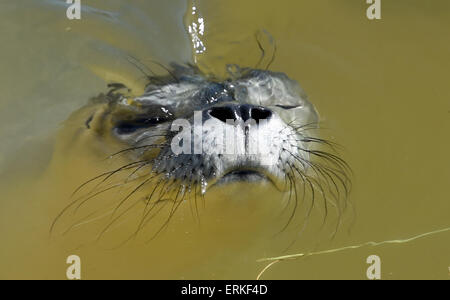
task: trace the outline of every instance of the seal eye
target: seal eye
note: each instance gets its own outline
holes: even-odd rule
[[[293,106],[287,105],[274,105],[283,109],[290,110],[288,109],[293,109],[301,107],[303,105],[291,105]]]
[[[134,133],[138,130],[151,127],[164,122],[166,121],[166,118],[159,116],[155,117],[145,118],[139,118],[130,120],[120,121],[115,127],[117,134],[121,135]]]

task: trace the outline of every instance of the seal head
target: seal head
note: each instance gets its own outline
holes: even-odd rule
[[[139,157],[145,156],[152,159],[153,171],[185,183],[201,183],[203,192],[207,187],[237,181],[269,181],[281,189],[288,174],[292,172],[306,172],[310,155],[308,143],[312,141],[302,130],[317,124],[318,116],[316,111],[297,82],[289,78],[283,73],[251,69],[240,69],[238,75],[234,74],[224,81],[211,80],[194,68],[177,67],[170,82],[165,81],[150,84],[143,95],[132,100],[122,96],[115,102],[110,121],[113,135],[120,141],[129,145],[133,151],[132,155]]]

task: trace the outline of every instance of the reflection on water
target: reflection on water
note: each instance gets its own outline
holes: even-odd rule
[[[3,1],[0,5],[0,34],[2,41],[0,61],[2,96],[0,102],[0,172],[1,179],[0,232],[3,247],[0,251],[0,278],[65,278],[67,255],[76,254],[82,258],[84,278],[255,278],[265,265],[258,258],[332,249],[374,241],[403,239],[448,227],[450,206],[445,186],[450,176],[448,158],[450,143],[445,134],[450,128],[450,93],[446,86],[450,74],[449,5],[446,1],[433,1],[433,5],[418,1],[383,2],[382,21],[368,21],[365,15],[366,1],[267,1],[185,2],[98,0],[83,4],[82,19],[70,21],[65,18],[65,1],[22,1]],[[285,217],[266,219],[277,207],[275,192],[265,190],[245,204],[234,200],[244,187],[235,187],[207,199],[198,224],[187,205],[173,220],[166,232],[149,244],[145,235],[121,247],[115,247],[130,230],[128,223],[119,224],[106,240],[91,243],[88,238],[95,238],[102,219],[89,219],[90,223],[66,219],[70,232],[49,237],[49,228],[56,215],[70,202],[70,195],[82,182],[123,162],[105,160],[101,151],[94,152],[89,137],[78,140],[62,152],[60,147],[73,141],[78,123],[62,122],[90,98],[106,91],[106,83],[123,82],[139,95],[150,72],[165,73],[165,69],[152,61],[162,63],[195,61],[206,72],[223,76],[226,64],[270,66],[271,70],[282,71],[299,81],[320,113],[325,129],[323,134],[344,146],[343,155],[355,171],[351,201],[354,205],[355,218],[346,217],[335,238],[329,238],[334,216],[329,216],[329,228],[319,229],[323,210],[316,205],[304,230],[301,219],[280,236],[273,234]],[[318,255],[276,264],[266,271],[263,278],[365,278],[368,255],[381,256],[383,278],[448,278],[450,245],[448,231],[400,244],[383,244]],[[104,201],[122,195],[112,193],[103,196]]]

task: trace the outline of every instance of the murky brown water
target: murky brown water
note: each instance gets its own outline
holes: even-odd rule
[[[0,205],[0,278],[66,278],[67,256],[74,254],[81,256],[83,278],[200,278],[204,279],[255,278],[268,262],[257,262],[258,258],[339,248],[368,242],[404,239],[450,227],[450,205],[447,186],[450,176],[449,154],[450,150],[450,93],[447,82],[450,77],[450,4],[446,1],[382,1],[382,21],[369,21],[365,16],[366,1],[196,1],[196,14],[186,1],[169,4],[158,1],[90,1],[80,20],[67,21],[64,1],[7,1],[0,3],[0,71],[2,96],[0,100],[0,173],[2,194]],[[55,235],[49,236],[49,228],[56,216],[70,201],[70,195],[82,182],[123,162],[104,160],[102,153],[93,151],[90,138],[73,139],[77,124],[62,125],[71,113],[86,103],[87,99],[105,91],[107,82],[122,81],[139,93],[145,81],[139,71],[125,58],[131,55],[150,67],[152,59],[162,63],[194,61],[203,69],[221,75],[227,62],[254,67],[261,56],[253,34],[262,30],[269,32],[276,42],[275,59],[269,69],[284,72],[299,81],[320,113],[327,134],[344,147],[342,154],[354,171],[353,189],[349,200],[354,204],[354,222],[348,214],[334,239],[329,237],[333,222],[333,214],[324,229],[319,229],[323,212],[318,205],[312,212],[307,228],[298,236],[301,220],[280,235],[272,236],[287,217],[278,217],[278,194],[269,188],[260,190],[247,186],[232,186],[224,193],[212,193],[199,205],[200,223],[192,215],[192,206],[184,205],[172,219],[169,228],[155,239],[148,242],[153,233],[151,228],[127,244],[119,247],[139,218],[138,212],[133,212],[99,241],[93,242],[108,220],[108,201],[127,194],[127,190],[108,193],[80,210],[98,213],[86,219],[66,218]],[[264,279],[366,278],[367,256],[375,254],[381,258],[381,274],[384,279],[425,278],[449,279],[450,261],[450,232],[441,232],[403,243],[367,246],[276,263],[263,274]],[[199,19],[203,16],[204,34],[199,36],[205,48],[193,56],[186,26]],[[274,45],[262,34],[266,54],[262,64],[270,63]],[[250,201],[243,203],[235,200],[244,189]],[[165,222],[163,213],[154,222]]]

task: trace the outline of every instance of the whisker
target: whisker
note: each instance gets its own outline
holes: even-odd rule
[[[148,145],[136,146],[124,149],[114,153],[108,156],[107,159],[109,159],[113,157],[123,153],[141,149],[150,148],[161,148],[166,147],[171,145],[167,144],[160,144],[154,145],[156,144],[152,144]]]
[[[274,61],[276,56],[277,48],[276,41],[273,41],[274,43],[273,51],[271,59],[267,65],[265,69],[266,70],[268,70]]]
[[[162,64],[154,60],[146,60],[148,61],[159,66],[165,70],[166,70],[169,75],[175,80],[175,82],[179,83],[180,82],[178,78],[177,77],[174,72],[173,72],[168,68]]]
[[[258,35],[259,31],[255,33],[255,39],[257,43],[258,47],[261,52],[261,55],[259,60],[255,66],[255,69],[259,69],[258,68],[262,62],[265,56],[265,51],[260,41],[259,40]]]
[[[150,182],[155,176],[153,176],[145,180],[141,183],[128,194],[125,198],[121,200],[114,210],[113,214],[111,215],[114,215],[117,211],[125,202],[127,200],[135,193],[140,189],[146,184]]]
[[[136,143],[137,144],[138,144],[147,139],[154,137],[162,137],[166,138],[168,137],[168,133],[164,133],[166,134],[161,134],[149,135],[145,136],[142,138],[137,140]]]
[[[110,174],[114,174],[122,170],[129,168],[133,168],[134,165],[142,162],[143,161],[139,161],[137,162],[133,162],[119,168],[112,171],[105,172],[90,179],[83,183],[74,190],[74,192],[72,192],[71,197],[72,197],[78,192],[85,186],[90,183],[102,177],[107,176]]]
[[[284,231],[289,225],[293,219],[295,215],[296,209],[297,211],[298,200],[297,189],[295,181],[289,177],[292,175],[287,174],[288,178],[289,178],[293,185],[293,189],[295,194],[294,201],[294,207],[291,214],[288,219],[288,220],[284,226],[278,233],[278,234]],[[291,166],[288,162],[288,164],[291,169]]]

